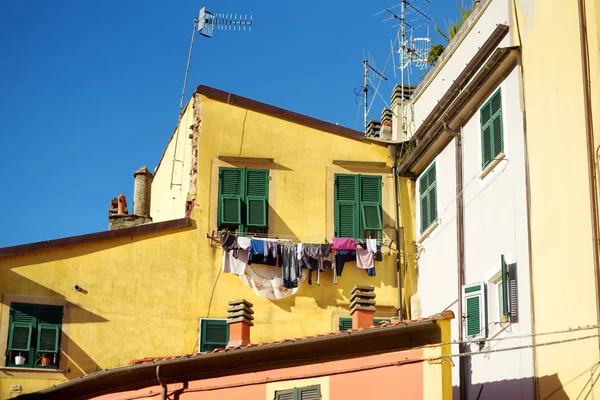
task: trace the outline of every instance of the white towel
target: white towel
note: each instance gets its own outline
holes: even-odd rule
[[[366,239],[367,250],[374,254],[377,253],[377,240],[375,239]]]

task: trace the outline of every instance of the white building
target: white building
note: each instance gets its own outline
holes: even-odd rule
[[[524,129],[518,48],[512,46],[510,0],[489,0],[481,2],[460,32],[417,88],[406,110],[404,135],[398,128],[394,133],[398,140],[406,140],[398,169],[399,175],[415,178],[415,232],[417,251],[418,290],[413,302],[423,316],[449,309],[455,311],[452,330],[453,340],[470,342],[462,346],[453,346],[453,354],[473,352],[471,356],[454,358],[453,381],[456,398],[464,387],[461,398],[476,399],[502,398],[533,398],[534,392],[530,287]],[[395,120],[394,126],[403,125]]]

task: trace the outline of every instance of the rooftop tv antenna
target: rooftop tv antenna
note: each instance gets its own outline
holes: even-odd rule
[[[424,11],[415,5],[413,0],[401,0],[400,4],[386,9],[375,14],[375,16],[380,14],[387,13],[389,17],[382,21],[398,20],[399,22],[395,40],[391,47],[391,51],[398,56],[398,64],[394,66],[394,76],[396,68],[401,71],[400,83],[401,87],[401,97],[404,102],[413,92],[404,89],[411,84],[410,80],[411,70],[413,67],[420,70],[424,70],[430,67],[427,60],[431,47],[431,40],[429,36],[429,30],[427,25],[427,34],[423,37],[414,37],[414,31],[433,21],[431,17]],[[400,13],[398,14],[393,9],[400,7]],[[427,4],[431,4],[431,0],[424,0]],[[403,110],[403,121],[407,115]],[[407,124],[402,123],[404,130]]]
[[[207,11],[205,6],[201,6],[198,18],[193,20],[193,28],[191,42],[187,62],[179,111],[179,117],[176,129],[175,143],[170,187],[177,186],[181,188],[182,184],[173,182],[175,167],[175,163],[179,162],[183,164],[183,160],[177,160],[177,146],[179,134],[179,127],[182,116],[188,77],[191,63],[195,36],[196,32],[205,37],[212,38],[215,29],[220,30],[239,31],[248,29],[250,32],[253,25],[252,16],[244,15],[217,13],[217,14]]]
[[[371,73],[379,77],[380,81],[383,80],[388,81],[383,72],[379,71],[374,65],[374,61],[369,61],[366,57],[363,61],[364,71],[363,77],[364,81],[362,89],[362,105],[364,109],[363,116],[364,127],[365,133],[367,128],[369,109],[370,111],[369,102],[369,93],[374,91],[377,92],[378,88],[373,85],[369,75]],[[358,91],[356,91],[357,99],[359,95]]]

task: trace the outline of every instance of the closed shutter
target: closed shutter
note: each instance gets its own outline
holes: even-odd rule
[[[229,329],[226,320],[215,320],[201,319],[201,326],[200,351],[211,351],[217,348],[224,348],[227,344],[229,340]]]
[[[320,395],[320,386],[310,386],[312,387],[300,388],[298,389],[299,393],[299,400],[320,400],[321,396]]]
[[[246,204],[247,226],[260,227],[267,227],[268,223],[267,219],[268,213],[267,204],[268,206],[269,178],[269,170],[264,170],[248,169],[246,172],[246,183],[247,193]]]
[[[481,107],[480,112],[481,138],[482,148],[482,168],[484,168],[500,154],[504,151],[503,146],[503,133],[502,110],[501,90],[500,89]]]
[[[502,314],[505,319],[508,319],[509,315],[509,310],[508,287],[508,274],[507,265],[503,254],[501,257],[501,279],[502,301],[502,305],[500,305],[502,308]]]
[[[275,397],[276,400],[295,400],[295,396],[296,390],[294,389],[290,389],[292,390],[277,391]]]
[[[465,334],[467,338],[480,338],[487,337],[487,311],[486,292],[484,283],[477,283],[479,284],[464,286],[463,289],[463,312]]]
[[[60,332],[61,330],[59,325],[51,324],[40,323],[38,326],[37,351],[40,352],[47,352],[58,353],[60,336]]]
[[[29,351],[30,349],[34,329],[36,326],[36,305],[32,304],[16,303],[12,303],[10,310],[10,325],[8,349],[18,351]]]
[[[420,220],[421,234],[437,219],[437,194],[436,181],[437,177],[436,170],[436,163],[434,162],[422,175],[419,181],[420,209]]]
[[[352,329],[352,319],[350,318],[340,318],[339,321],[339,331],[344,331]]]
[[[358,228],[358,175],[346,175],[338,174],[335,178],[335,186],[334,190],[335,194],[335,237],[359,237]]]
[[[242,174],[244,170],[236,168],[220,168],[219,177],[219,225],[239,225],[242,223],[241,219],[241,210],[243,187],[243,178]]]
[[[382,217],[381,206],[382,202],[381,187],[381,176],[360,176],[360,190],[361,212],[361,216],[364,230],[382,230]]]
[[[512,324],[518,322],[518,291],[517,278],[516,263],[508,264],[508,288],[509,310],[509,320]]]

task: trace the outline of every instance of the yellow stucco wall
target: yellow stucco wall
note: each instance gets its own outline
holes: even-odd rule
[[[524,75],[523,79],[527,132],[527,141],[529,173],[532,275],[534,333],[542,333],[596,324],[593,249],[587,162],[579,24],[577,0],[554,2],[550,8],[544,0],[519,0],[516,5],[520,30],[513,30],[513,43],[518,44],[522,39]],[[535,348],[535,364],[539,398],[550,396],[587,397],[599,361],[598,338],[557,345]],[[593,102],[598,105],[598,45],[597,26],[598,0],[586,1],[590,42]],[[587,336],[597,331],[592,330],[572,334],[534,338],[535,343]],[[593,389],[595,397],[600,394],[597,386]]]
[[[304,241],[320,241],[331,236],[333,220],[330,189],[334,172],[379,174],[383,176],[384,221],[386,237],[394,237],[393,183],[389,167],[391,163],[385,146],[353,140],[197,96],[198,110],[202,108],[198,166],[198,192],[190,228],[98,242],[4,258],[0,262],[0,293],[4,299],[16,294],[64,300],[70,310],[63,329],[61,371],[54,373],[0,369],[0,398],[9,398],[10,384],[21,384],[24,393],[102,369],[125,365],[131,360],[144,357],[187,354],[197,352],[199,318],[225,318],[228,301],[243,298],[255,304],[255,325],[252,329],[252,342],[263,342],[309,335],[337,330],[337,318],[347,316],[350,291],[355,284],[375,286],[379,316],[394,316],[397,302],[395,249],[384,248],[384,261],[377,264],[377,276],[370,278],[352,263],[347,264],[337,286],[332,284],[332,274],[323,274],[320,286],[304,284],[293,297],[276,301],[257,296],[234,275],[221,272],[221,248],[205,237],[215,228],[211,224],[211,198],[214,185],[212,168],[219,155],[274,158],[270,173],[276,184],[270,204],[275,216],[272,233],[296,237]],[[347,166],[333,165],[332,160],[385,161],[388,167]],[[169,188],[158,188],[155,181],[155,195],[168,194]],[[76,282],[88,293],[75,292],[71,289]],[[10,304],[2,304],[3,311]],[[7,325],[5,317],[0,325]]]

